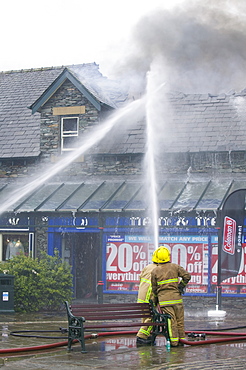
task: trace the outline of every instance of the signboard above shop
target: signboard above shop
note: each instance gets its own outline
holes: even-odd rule
[[[164,214],[158,218],[158,223],[159,227],[215,227],[216,223],[216,216],[214,212],[210,212],[199,214],[194,214],[194,212],[182,212],[182,215],[175,216],[170,213]],[[138,215],[133,215],[129,217],[113,217],[106,217],[106,227],[110,228],[115,226],[136,227],[147,227],[151,225],[152,221],[150,217],[146,216],[145,217]]]
[[[7,215],[6,213],[1,215],[0,216],[0,229],[23,229],[28,230],[29,227],[32,223],[32,219],[29,215],[25,214],[8,213]]]

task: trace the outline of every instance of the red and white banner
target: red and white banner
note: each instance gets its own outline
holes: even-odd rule
[[[106,247],[106,280],[107,290],[120,291],[138,291],[139,276],[144,267],[151,263],[154,246],[150,238],[143,236],[127,236],[123,237],[119,236],[114,237],[110,235]],[[208,238],[205,236],[171,236],[169,237],[160,237],[160,241],[161,245],[166,246],[171,250],[171,261],[180,265],[186,269],[192,276],[187,292],[206,293],[208,280]]]
[[[153,244],[149,243],[135,243],[115,240],[114,243],[111,239],[111,243],[107,243],[106,250],[106,272],[107,288],[108,290],[125,291],[138,291],[139,277],[142,270],[146,266],[151,262],[151,258],[149,263],[149,259],[152,255],[154,249]]]
[[[242,249],[242,242],[245,212],[245,205],[246,189],[238,189],[230,194],[225,200],[222,209],[218,214],[217,225],[219,226],[218,239],[219,255],[218,264],[219,262],[218,271],[218,285],[229,278],[236,277],[238,276],[242,259],[243,250]]]
[[[233,284],[241,285],[245,285],[246,287],[246,243],[242,243],[242,254],[241,261],[239,269],[237,276],[232,277],[228,278],[221,283],[222,287],[224,285],[235,285]],[[211,283],[213,284],[217,284],[217,280],[218,260],[218,248],[217,244],[213,244],[212,246],[211,267]]]
[[[109,236],[106,248],[106,282],[107,290],[121,292],[138,291],[140,274],[143,268],[152,262],[152,255],[155,248],[150,238],[143,236],[124,236]],[[217,285],[218,251],[218,238],[213,236],[212,239],[212,245],[210,257],[210,274],[208,274],[209,259],[208,240],[208,236],[160,236],[160,245],[168,247],[171,251],[171,261],[180,265],[186,269],[191,275],[191,280],[186,289],[187,293],[208,293],[208,284]],[[243,240],[242,247],[242,257],[238,275],[227,279],[222,282],[222,293],[229,294],[246,294],[246,240]],[[210,282],[207,280],[210,276]]]

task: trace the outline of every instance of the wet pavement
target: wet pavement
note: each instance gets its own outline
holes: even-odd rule
[[[80,344],[74,344],[72,352],[67,352],[66,343],[66,334],[62,334],[59,327],[67,328],[66,312],[55,315],[43,314],[24,315],[16,314],[1,314],[0,318],[1,340],[0,349],[38,346],[51,343],[65,343],[63,345],[54,349],[3,354],[0,354],[0,367],[8,369],[55,369],[59,370],[78,369],[122,369],[184,370],[213,369],[246,369],[246,341],[231,342],[193,346],[185,345],[184,347],[172,348],[167,352],[164,338],[158,336],[155,347],[136,347],[135,335],[108,336],[87,340],[86,345],[87,353],[81,353]],[[207,311],[198,310],[191,312],[186,310],[186,317],[185,322],[186,330],[211,330],[246,326],[246,310],[235,310],[227,312],[226,318],[208,317]],[[10,335],[11,331],[20,335],[28,335],[28,337]],[[246,332],[246,327],[231,331]],[[41,336],[51,336],[52,338],[46,339]],[[42,332],[47,330],[50,332]]]

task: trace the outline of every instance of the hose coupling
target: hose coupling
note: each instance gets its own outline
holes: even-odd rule
[[[206,334],[204,333],[198,333],[190,332],[192,333],[188,333],[188,340],[205,340],[206,336]]]

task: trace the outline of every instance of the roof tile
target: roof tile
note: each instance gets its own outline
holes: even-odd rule
[[[168,152],[181,152],[218,151],[222,150],[235,151],[245,150],[246,136],[245,126],[246,122],[246,97],[245,93],[214,96],[207,94],[185,94],[177,92],[168,93],[169,103],[169,109],[158,127],[158,137],[163,141],[162,150]],[[39,113],[32,115],[31,110],[27,108],[39,97],[62,72],[65,67],[49,68],[7,72],[0,72],[0,158],[38,156],[40,151],[39,122],[40,118]],[[144,120],[136,122],[132,121],[132,128],[121,128],[110,144],[103,140],[97,146],[98,153],[120,154],[125,153],[143,153],[145,149],[145,124]],[[95,97],[114,107],[116,101],[123,102],[125,98],[125,92],[119,91],[117,83],[112,83],[109,88],[108,80],[101,76],[95,64],[87,64],[86,73],[82,76],[79,72],[78,66],[70,66],[69,71],[75,75]],[[102,86],[97,85],[101,77],[103,82]],[[97,77],[93,79],[95,72]]]

